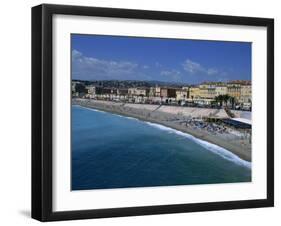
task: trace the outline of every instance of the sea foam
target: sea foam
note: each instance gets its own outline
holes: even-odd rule
[[[192,140],[193,141],[202,146],[208,150],[218,155],[227,160],[235,163],[236,164],[249,168],[251,168],[251,163],[242,159],[236,155],[226,149],[214,144],[208,142],[197,138],[187,133],[182,132],[175,129],[170,128],[159,124],[148,122],[144,122],[147,124],[156,128],[166,131],[170,133],[174,133],[181,136],[185,137]]]
[[[76,105],[79,106],[81,108],[82,108],[92,111],[103,113],[107,113],[107,112],[100,110],[88,107],[80,106],[82,105]]]
[[[155,123],[150,122],[142,121],[136,118],[121,115],[112,113],[113,114],[120,117],[126,118],[132,120],[137,120],[137,121],[145,123],[155,128],[179,135],[187,138],[190,139],[196,143],[200,145],[206,149],[218,155],[227,160],[250,169],[251,167],[251,162],[242,159],[238,156],[234,154],[226,149],[214,144],[208,142],[201,139],[197,138],[190,134],[182,132],[172,128]],[[108,113],[104,111],[91,108],[80,106],[81,107],[90,110],[103,113]]]
[[[120,114],[108,112],[106,111],[95,109],[97,108],[86,107],[79,105],[72,105],[74,106],[78,106],[80,107],[88,110],[102,113],[114,115],[118,117],[125,118],[133,120],[141,121],[138,119],[133,117],[120,115]]]

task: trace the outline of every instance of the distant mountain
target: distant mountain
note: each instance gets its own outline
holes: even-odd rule
[[[153,87],[157,86],[162,87],[168,86],[166,87],[174,87],[178,88],[184,86],[188,86],[188,84],[178,83],[171,82],[155,81],[148,81],[128,80],[105,80],[93,81],[73,80],[74,81],[78,81],[85,84],[86,85],[90,85],[106,87],[123,88],[142,87]]]

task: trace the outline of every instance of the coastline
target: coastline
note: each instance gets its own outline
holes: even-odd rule
[[[71,104],[78,105],[83,107],[95,109],[119,115],[128,117],[132,117],[140,120],[165,126],[173,129],[193,136],[201,140],[214,144],[227,150],[242,159],[246,161],[251,162],[251,146],[243,144],[243,140],[232,139],[226,138],[222,135],[212,134],[209,131],[192,129],[177,123],[173,120],[166,120],[172,118],[179,117],[178,115],[165,113],[161,112],[162,113],[156,112],[159,106],[154,106],[154,109],[146,110],[148,109],[140,109],[136,108],[134,109],[125,106],[121,103],[109,102],[111,104],[105,104],[105,102],[92,100],[80,99],[73,99]]]

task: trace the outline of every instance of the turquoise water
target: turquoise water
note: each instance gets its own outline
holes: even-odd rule
[[[72,106],[72,176],[72,190],[117,188],[136,187],[181,185],[221,183],[243,182],[247,182],[251,181],[251,167],[249,163],[240,159],[236,156],[226,150],[175,130],[162,126],[91,109],[88,109],[77,106]]]

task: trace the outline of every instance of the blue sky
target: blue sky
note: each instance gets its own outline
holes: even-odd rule
[[[183,83],[196,84],[207,81],[251,80],[251,43],[211,41],[149,38],[141,38],[114,36],[92,35],[79,35],[73,34],[71,38],[72,43],[72,78],[84,80],[152,80]]]

